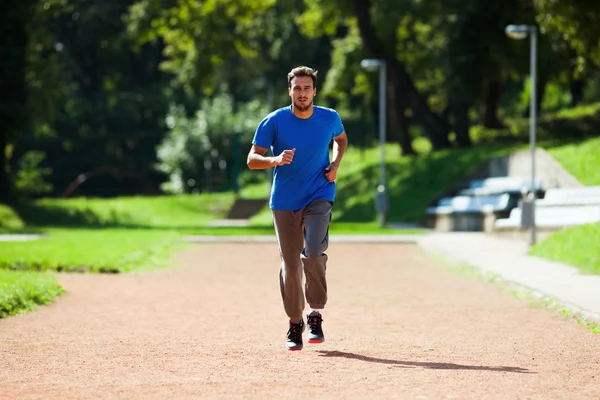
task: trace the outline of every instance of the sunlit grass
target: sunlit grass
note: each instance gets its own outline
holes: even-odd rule
[[[69,272],[128,272],[167,265],[169,254],[182,245],[181,237],[178,233],[155,230],[113,229],[98,229],[94,230],[76,229],[57,229],[48,231],[48,235],[38,240],[18,242],[0,242],[0,269],[16,270],[44,271],[49,270]]]
[[[59,285],[54,275],[46,273],[39,273],[8,271],[0,269],[0,318],[3,318],[32,310],[41,305],[52,303],[56,297],[64,293],[64,289]]]

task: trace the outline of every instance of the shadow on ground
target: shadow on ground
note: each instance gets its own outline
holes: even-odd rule
[[[406,361],[385,359],[361,355],[353,353],[337,351],[317,351],[322,357],[337,357],[350,359],[354,359],[367,362],[395,365],[402,367],[420,367],[430,369],[466,370],[498,371],[501,372],[526,373],[535,373],[519,367],[495,366],[461,365],[462,364],[431,362],[426,362]]]

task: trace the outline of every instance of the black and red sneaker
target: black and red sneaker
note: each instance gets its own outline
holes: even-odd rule
[[[309,330],[308,331],[308,343],[324,343],[325,339],[322,328],[322,324],[323,320],[321,314],[318,312],[314,311],[307,316],[307,321]]]
[[[303,346],[303,342],[302,335],[305,328],[304,322],[302,318],[299,323],[293,323],[290,321],[289,325],[289,329],[287,333],[287,338],[286,345],[289,351],[295,351],[302,350]]]

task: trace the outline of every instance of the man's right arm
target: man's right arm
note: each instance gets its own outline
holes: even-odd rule
[[[247,160],[247,164],[250,169],[255,170],[266,169],[271,167],[284,165],[292,162],[295,149],[289,150],[284,150],[279,156],[269,157],[264,156],[266,155],[268,149],[257,145],[253,145],[248,155]]]
[[[251,148],[247,158],[247,164],[250,169],[254,170],[265,169],[276,166],[277,164],[275,157],[266,157],[265,155],[269,149],[255,145],[254,144]]]

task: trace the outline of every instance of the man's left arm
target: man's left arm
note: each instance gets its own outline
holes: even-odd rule
[[[344,130],[340,135],[334,137],[333,152],[333,158],[330,165],[326,169],[326,175],[327,179],[331,182],[335,181],[337,175],[337,171],[341,163],[343,157],[348,145],[348,141],[347,136]]]

